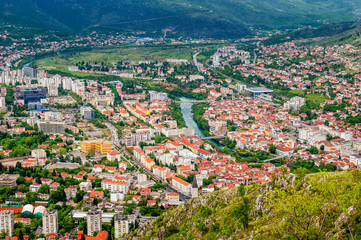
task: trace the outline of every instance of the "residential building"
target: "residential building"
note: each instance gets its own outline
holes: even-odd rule
[[[287,110],[295,110],[295,111],[300,109],[302,106],[306,104],[306,102],[305,98],[302,98],[297,96],[292,98],[289,101],[285,102],[283,108]]]
[[[86,140],[81,142],[81,151],[85,152],[86,154],[90,149],[94,149],[97,152],[103,153],[107,153],[108,151],[112,150],[112,145],[110,141],[102,139],[98,139],[94,140]]]
[[[0,211],[0,232],[7,232],[7,236],[8,236],[12,237],[14,232],[14,211],[8,210],[3,210],[5,211]]]
[[[150,91],[150,102],[157,101],[155,100],[162,101],[166,101],[168,100],[168,96],[167,93],[152,91]]]
[[[173,186],[178,189],[182,192],[187,193],[187,194],[191,193],[191,184],[177,177],[174,177],[172,180],[172,186]]]
[[[19,176],[19,174],[5,174],[5,173],[0,175],[0,186],[5,186],[12,187],[12,188],[16,186],[17,186],[16,181]]]
[[[123,194],[127,194],[129,189],[129,184],[128,182],[124,182],[108,180],[103,180],[101,183],[101,187],[104,189],[109,189],[110,192],[115,192],[119,191],[125,193]]]
[[[79,185],[80,191],[84,191],[85,192],[89,191],[92,187],[92,183],[90,182],[81,182]]]
[[[95,114],[95,112],[93,108],[89,107],[84,106],[86,107],[81,107],[80,110],[81,116],[82,116],[84,120],[88,121],[94,118]]]
[[[89,236],[93,236],[95,232],[100,232],[102,229],[102,216],[101,211],[100,211],[93,209],[91,210],[89,210],[87,214],[87,228],[88,234]]]
[[[43,234],[48,235],[46,234],[54,233],[58,233],[59,228],[58,227],[58,214],[57,210],[53,209],[53,210],[46,209],[44,213],[43,214]]]
[[[110,161],[120,161],[121,159],[121,155],[119,151],[115,150],[111,150],[107,152],[107,160]]]
[[[119,239],[126,234],[128,234],[129,230],[129,223],[128,216],[126,215],[116,215],[114,221],[114,234],[115,239]]]

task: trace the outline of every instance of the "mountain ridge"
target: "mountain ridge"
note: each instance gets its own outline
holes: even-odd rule
[[[27,22],[50,28],[75,32],[104,28],[111,30],[124,32],[145,31],[149,33],[156,32],[160,35],[163,28],[175,28],[174,33],[180,35],[202,37],[237,37],[251,35],[250,27],[269,29],[290,28],[305,24],[318,25],[324,21],[338,22],[355,20],[361,17],[361,0],[296,0],[211,0],[207,1],[195,0],[126,0],[120,1],[114,0],[13,0],[0,0],[0,4],[4,7],[0,11],[3,16],[11,16]]]
[[[302,168],[294,175],[287,175],[279,177],[267,183],[260,185],[242,186],[237,189],[215,191],[209,194],[204,194],[162,215],[152,222],[144,226],[126,237],[126,239],[265,239],[351,239],[361,235],[361,192],[357,189],[361,189],[361,174],[359,170],[330,173],[323,172],[306,176]]]

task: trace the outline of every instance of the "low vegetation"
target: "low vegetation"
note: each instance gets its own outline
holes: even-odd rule
[[[361,205],[361,195],[359,190],[361,186],[361,171],[356,170],[332,173],[319,173],[305,176],[301,170],[294,175],[285,175],[275,179],[266,184],[246,186],[242,185],[235,189],[220,191],[203,195],[167,213],[162,215],[150,224],[143,227],[127,238],[156,239],[261,239],[358,239],[361,233],[360,223]]]

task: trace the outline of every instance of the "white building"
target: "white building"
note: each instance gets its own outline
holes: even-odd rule
[[[115,203],[116,202],[123,201],[124,199],[124,193],[119,191],[118,192],[114,192],[110,193],[110,201]]]
[[[53,233],[58,233],[58,214],[57,210],[53,209],[54,210],[48,210],[47,208],[43,214],[43,234],[48,235],[46,234]]]
[[[110,161],[120,161],[121,159],[121,155],[119,151],[115,150],[111,150],[107,152],[107,160]]]
[[[72,85],[73,81],[72,80],[70,77],[66,77],[62,78],[62,81],[63,89],[68,90],[72,90]]]
[[[87,231],[89,236],[93,236],[95,232],[100,232],[102,229],[102,216],[101,211],[96,210],[92,209],[94,210],[89,210],[87,214]]]
[[[283,107],[285,108],[283,109],[290,110],[298,110],[303,106],[307,103],[306,102],[305,98],[302,98],[297,96],[292,98],[289,101],[285,102]]]
[[[172,180],[172,186],[178,189],[182,192],[188,194],[192,193],[191,192],[191,184],[177,177],[174,177]]]
[[[81,182],[79,185],[80,191],[82,191],[86,192],[92,188],[92,183],[90,182]]]
[[[8,236],[12,237],[14,232],[14,212],[9,210],[5,210],[0,212],[0,232],[8,232],[7,236]]]
[[[5,107],[6,107],[5,97],[0,97],[0,108]]]
[[[122,236],[129,233],[129,220],[127,215],[116,215],[114,221],[114,231],[115,239],[121,239]]]
[[[46,158],[46,151],[43,149],[34,149],[33,151],[32,149],[31,156],[36,158],[38,159],[41,158]]]
[[[111,192],[122,192],[126,195],[129,189],[129,184],[128,182],[124,182],[108,180],[104,180],[101,182],[101,186],[103,189],[107,189]]]

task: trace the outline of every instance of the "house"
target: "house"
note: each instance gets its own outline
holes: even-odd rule
[[[97,172],[98,173],[102,172],[103,169],[105,169],[105,165],[99,164],[95,164],[93,167],[93,172]]]
[[[166,194],[166,199],[170,201],[179,201],[179,194],[175,192],[171,192]]]
[[[151,206],[149,207],[156,205],[156,200],[147,200],[147,206]]]
[[[16,198],[25,198],[26,196],[26,194],[21,192],[17,192],[15,195]]]
[[[146,196],[151,194],[151,189],[147,188],[142,188],[140,192],[140,193],[142,196]]]
[[[122,168],[124,169],[124,172],[127,168],[127,162],[123,161],[119,163],[119,169]]]
[[[285,147],[281,146],[277,146],[279,147],[276,147],[276,153],[283,156],[287,156],[291,154],[292,153],[294,149],[292,148]]]
[[[50,184],[50,191],[56,191],[57,189],[60,185],[60,183],[56,182],[54,182]]]
[[[115,150],[111,150],[107,152],[107,160],[110,161],[120,161],[121,159],[121,155],[119,151]]]
[[[134,195],[132,199],[133,203],[139,203],[141,199],[141,196],[137,195]]]
[[[32,192],[37,192],[41,186],[41,184],[33,184],[29,186],[29,191]]]
[[[15,218],[14,221],[15,223],[20,222],[18,223],[23,223],[25,225],[30,225],[30,223],[31,219],[29,218]]]
[[[54,181],[51,179],[45,178],[41,180],[42,184],[46,184],[50,186],[50,184]]]
[[[66,196],[68,199],[73,198],[77,197],[76,196],[77,191],[78,193],[77,186],[75,185],[71,186],[70,186],[64,189],[64,191],[66,195]]]
[[[110,173],[114,173],[116,171],[116,167],[112,166],[107,166],[105,167],[106,171],[108,171]]]

